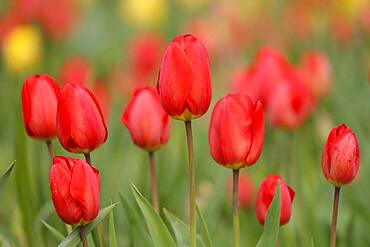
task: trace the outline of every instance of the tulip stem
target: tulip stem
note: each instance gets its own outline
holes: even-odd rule
[[[331,236],[330,247],[335,247],[336,245],[336,229],[337,223],[338,209],[339,203],[340,187],[335,187],[334,199],[333,208],[332,222],[331,231]]]
[[[46,141],[46,143],[48,150],[49,155],[52,161],[54,156],[53,148],[51,140],[47,140],[49,141]]]
[[[150,166],[150,176],[151,190],[151,194],[152,204],[156,211],[159,213],[159,206],[158,195],[157,182],[155,166],[155,156],[154,152],[150,152],[152,151],[148,152],[149,156]]]
[[[234,246],[236,247],[240,247],[240,237],[239,218],[239,211],[238,213],[239,207],[239,169],[235,170],[233,170],[233,199],[232,203],[233,219],[233,230]]]
[[[85,159],[87,163],[91,166],[92,166],[91,162],[91,158],[90,153],[84,153]]]
[[[88,244],[87,239],[85,226],[81,226],[79,232],[80,232],[80,236],[82,243],[83,247],[88,247]]]
[[[189,206],[190,224],[191,246],[192,247],[196,247],[196,208],[195,195],[196,191],[195,182],[195,166],[194,162],[193,145],[192,128],[191,121],[185,121],[186,132],[187,140],[188,153],[189,167],[190,184],[189,197]]]

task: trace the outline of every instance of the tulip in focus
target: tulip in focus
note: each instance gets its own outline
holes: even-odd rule
[[[255,188],[251,178],[247,173],[242,172],[239,176],[239,201],[241,208],[250,209],[253,205],[255,193]],[[228,193],[230,200],[232,197],[232,179],[230,179],[228,183]]]
[[[268,175],[262,183],[257,193],[256,202],[256,212],[257,218],[260,224],[264,225],[268,210],[275,194],[277,187],[279,181],[280,183],[280,225],[287,224],[291,216],[292,205],[294,198],[295,194],[293,190],[288,186],[282,178],[276,175]]]
[[[256,162],[261,153],[264,141],[264,115],[262,105],[260,101],[254,104],[248,95],[240,94],[229,94],[218,101],[213,110],[209,128],[209,142],[211,155],[216,162],[229,168],[238,169],[246,166],[250,166]]]
[[[207,52],[205,48],[200,41],[190,34],[175,37],[171,43],[167,46],[165,53],[162,59],[158,81],[157,88],[161,98],[162,105],[169,115],[176,119],[187,121],[198,118],[206,113],[210,104],[212,91],[210,70]]]
[[[22,108],[24,124],[27,134],[33,138],[41,140],[50,140],[57,136],[56,125],[57,99],[60,88],[53,79],[45,74],[43,75],[38,75],[30,76],[24,83],[22,89]]]
[[[107,130],[102,111],[94,95],[86,88],[80,85],[71,83],[67,83],[60,92],[58,97],[57,118],[57,130],[58,138],[61,144],[67,151],[75,153],[81,153],[88,154],[106,141],[107,137]]]
[[[51,195],[55,210],[61,219],[67,224],[73,225],[76,224],[84,225],[95,219],[98,215],[100,204],[100,184],[99,171],[84,161],[79,159],[58,156],[53,159],[53,164],[50,170],[50,183]]]
[[[131,100],[123,112],[121,119],[122,123],[127,127],[135,144],[140,147],[149,151],[154,151],[158,149],[167,142],[169,135],[169,117],[160,104],[160,99],[158,94],[153,88],[145,87],[136,90]]]

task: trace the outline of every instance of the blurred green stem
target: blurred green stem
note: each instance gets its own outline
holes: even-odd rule
[[[233,230],[234,246],[236,247],[240,247],[240,237],[239,218],[239,211],[238,213],[239,207],[239,169],[235,170],[233,170],[233,198],[232,202],[233,220]]]
[[[81,226],[80,229],[80,235],[83,247],[88,247],[88,245],[86,233],[85,226]]]
[[[158,195],[157,182],[155,166],[155,156],[154,152],[148,152],[149,156],[150,166],[150,176],[151,190],[151,194],[152,204],[158,214],[159,212],[159,206]]]
[[[49,155],[52,161],[54,156],[53,148],[51,140],[47,140],[49,141],[46,141],[46,143],[48,150]]]
[[[335,187],[334,199],[333,208],[332,222],[331,231],[331,236],[330,247],[335,247],[336,245],[336,229],[337,223],[338,209],[339,203],[340,187]]]
[[[85,159],[87,163],[91,166],[92,166],[90,153],[84,153]]]
[[[194,162],[193,145],[192,128],[191,121],[185,121],[186,132],[187,140],[188,151],[189,169],[190,184],[189,197],[189,205],[190,225],[191,245],[192,247],[196,247],[196,210],[195,195],[196,191],[195,184],[195,166]]]

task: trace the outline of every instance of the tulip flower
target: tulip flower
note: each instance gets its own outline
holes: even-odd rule
[[[351,183],[356,178],[360,164],[359,146],[356,135],[346,125],[342,124],[333,129],[329,134],[322,156],[321,164],[323,173],[327,180],[334,185],[335,189],[334,196],[333,211],[331,235],[330,247],[334,247],[336,242],[336,228],[338,211],[340,190],[341,186]]]
[[[64,61],[60,69],[59,74],[60,81],[64,84],[69,83],[73,83],[83,85],[85,85],[92,81],[93,75],[93,70],[91,65],[87,59],[83,57],[77,56],[73,56]]]
[[[236,247],[240,247],[239,217],[238,215],[239,201],[239,169],[254,164],[258,159],[261,153],[264,141],[264,115],[262,105],[260,101],[254,104],[250,98],[244,94],[229,94],[217,102],[212,113],[209,130],[209,142],[211,155],[216,162],[226,167],[233,169],[233,221],[234,243]]]
[[[92,92],[96,98],[99,103],[100,106],[103,113],[104,119],[107,121],[109,121],[111,113],[111,97],[109,88],[107,84],[108,83],[106,83],[102,81],[96,81],[92,89]]]
[[[176,119],[185,121],[186,134],[187,136],[190,184],[189,203],[190,226],[191,246],[196,247],[196,217],[195,188],[195,166],[193,156],[193,150],[192,129],[191,120],[198,118],[207,112],[211,99],[211,77],[207,52],[204,46],[191,34],[178,36],[173,39],[167,47],[161,62],[160,72],[158,78],[157,89],[160,95],[162,106],[169,115]]]
[[[57,118],[57,132],[58,138],[62,146],[68,151],[74,153],[83,153],[87,155],[106,141],[107,137],[107,130],[101,109],[94,95],[86,88],[80,85],[71,83],[67,83],[60,92],[58,97]]]
[[[241,208],[250,209],[252,206],[254,201],[255,191],[254,185],[250,176],[246,173],[240,173],[239,180],[238,189],[239,187],[239,200],[240,206]],[[232,177],[229,181],[228,186],[228,194],[230,199],[232,199],[232,194],[233,188]]]
[[[280,183],[280,225],[287,224],[291,216],[292,205],[294,198],[295,194],[293,190],[288,186],[282,178],[276,175],[269,175],[261,184],[257,193],[256,202],[256,212],[257,218],[260,224],[264,225],[268,210],[275,194],[277,187],[279,181]]]
[[[51,195],[55,209],[60,218],[67,224],[71,225],[76,224],[84,225],[95,219],[98,215],[100,204],[100,184],[99,171],[88,164],[84,161],[79,159],[56,156],[53,160],[53,164],[50,170],[50,183]]]

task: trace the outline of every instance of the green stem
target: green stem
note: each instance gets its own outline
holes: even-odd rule
[[[239,211],[238,213],[239,207],[239,169],[235,170],[233,170],[233,199],[232,203],[233,217],[233,230],[234,246],[236,247],[240,247],[240,237],[239,218]]]
[[[52,161],[54,156],[53,148],[51,140],[47,140],[49,141],[46,141],[46,143],[48,150],[49,155]]]
[[[84,226],[81,226],[80,229],[80,236],[82,243],[83,247],[88,247],[87,237],[86,235],[86,231]]]
[[[84,153],[85,159],[87,163],[91,166],[92,166],[90,153]]]
[[[154,152],[148,152],[149,156],[150,166],[150,176],[151,190],[151,194],[152,204],[158,214],[159,212],[159,204],[158,195],[157,182],[155,166],[155,156]]]
[[[335,187],[334,197],[333,210],[332,221],[331,232],[331,236],[330,247],[335,247],[336,245],[336,229],[337,223],[338,209],[339,203],[340,187]]]
[[[189,206],[190,224],[191,246],[192,247],[196,247],[196,210],[195,195],[196,191],[195,184],[195,166],[194,162],[193,145],[192,128],[191,121],[185,121],[186,132],[187,140],[188,153],[189,167],[190,186],[189,195]]]

